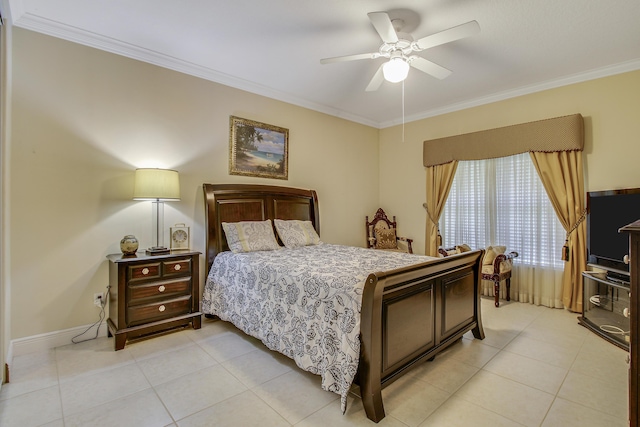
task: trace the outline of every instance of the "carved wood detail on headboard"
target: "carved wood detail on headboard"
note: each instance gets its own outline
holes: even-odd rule
[[[216,255],[223,251],[229,250],[222,226],[222,222],[260,221],[268,219],[297,220],[308,220],[312,222],[316,230],[320,236],[318,201],[316,191],[286,187],[244,184],[205,184],[203,186],[205,201],[205,217],[206,221],[205,232],[207,267],[207,275]]]

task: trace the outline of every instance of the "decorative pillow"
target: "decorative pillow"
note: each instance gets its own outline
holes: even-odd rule
[[[496,252],[494,252],[492,247],[490,246],[485,249],[485,254],[483,258],[482,264],[485,265],[491,265],[495,259],[497,255]]]
[[[275,238],[272,225],[269,219],[264,221],[246,221],[234,223],[222,223],[223,228],[226,236],[227,242],[231,251],[235,253],[259,251],[266,250],[275,250],[280,248]]]
[[[506,251],[506,246],[492,246],[493,250],[495,251],[497,255],[504,254]]]
[[[506,246],[488,246],[485,251],[485,255],[483,259],[483,265],[488,265],[493,264],[493,263],[495,259],[499,254],[503,254],[506,250]]]
[[[455,247],[457,252],[458,253],[462,253],[467,252],[472,250],[469,245],[465,244],[461,244],[463,245],[458,245]]]
[[[274,222],[277,232],[284,245],[288,248],[293,248],[312,245],[316,245],[321,243],[320,239],[311,221],[289,220],[285,220],[275,219]]]
[[[396,230],[393,228],[389,229],[381,228],[375,231],[376,239],[376,243],[375,245],[376,249],[397,249]]]

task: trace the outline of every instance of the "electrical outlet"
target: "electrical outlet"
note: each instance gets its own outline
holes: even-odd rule
[[[104,304],[104,300],[103,302],[104,295],[101,293],[94,293],[94,296],[93,301],[94,305],[98,307],[102,307]]]

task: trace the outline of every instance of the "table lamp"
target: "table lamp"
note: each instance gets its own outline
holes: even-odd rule
[[[154,245],[146,250],[146,254],[151,255],[156,255],[170,253],[169,249],[163,246],[164,218],[164,201],[180,201],[180,196],[179,175],[177,171],[164,169],[150,168],[141,168],[135,170],[135,179],[133,200],[152,200],[155,205],[155,240]]]

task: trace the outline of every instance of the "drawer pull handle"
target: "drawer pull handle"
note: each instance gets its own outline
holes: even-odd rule
[[[143,275],[148,275],[149,273],[149,269],[147,268],[143,268],[141,272],[142,272]]]
[[[159,306],[158,310],[161,312],[164,312],[166,308],[164,307],[166,306],[163,305]]]
[[[158,291],[160,292],[164,292],[166,288],[164,287],[166,286],[163,285],[159,286]]]
[[[181,269],[181,265],[180,264],[177,264],[174,266],[174,270],[179,271]]]

